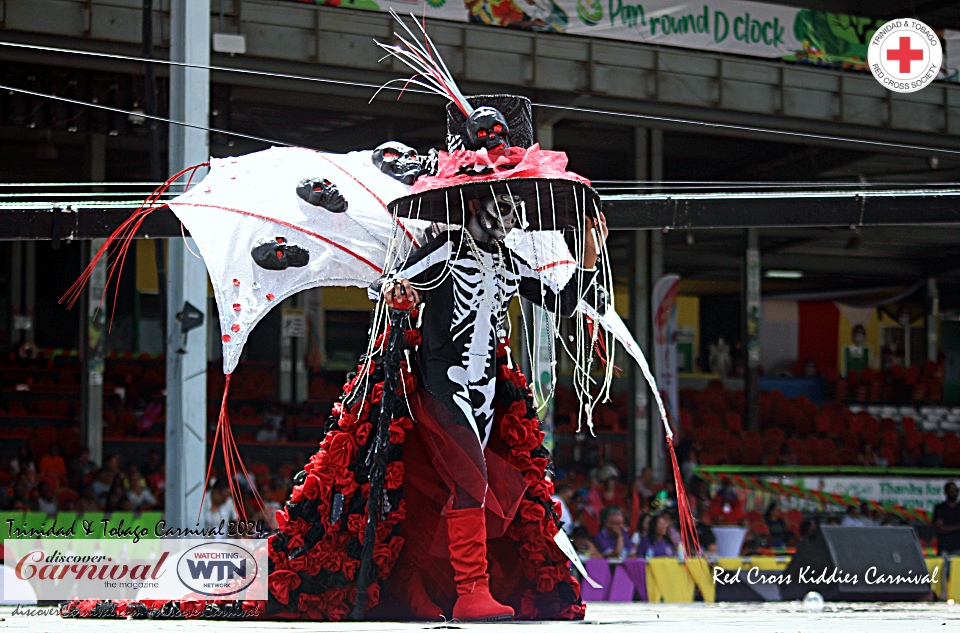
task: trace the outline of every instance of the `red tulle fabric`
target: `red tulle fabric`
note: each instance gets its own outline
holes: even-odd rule
[[[589,185],[589,180],[573,172],[567,171],[568,158],[564,152],[545,150],[541,150],[538,143],[528,148],[513,147],[500,151],[484,151],[457,150],[453,152],[439,152],[438,171],[435,176],[420,176],[410,191],[410,195],[459,185],[516,178],[536,178],[573,180]],[[490,173],[481,173],[489,168]]]

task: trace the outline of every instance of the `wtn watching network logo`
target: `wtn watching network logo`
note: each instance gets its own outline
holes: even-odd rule
[[[256,580],[258,573],[257,561],[251,552],[242,547],[230,543],[217,542],[202,544],[187,550],[177,563],[177,575],[185,586],[202,595],[222,597],[230,596],[243,592]]]

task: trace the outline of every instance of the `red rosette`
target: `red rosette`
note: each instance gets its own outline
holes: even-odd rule
[[[362,561],[348,557],[344,557],[338,560],[341,571],[347,579],[351,581],[355,580],[356,574],[359,570],[361,562]]]
[[[326,449],[328,453],[331,465],[344,469],[348,468],[353,462],[357,448],[357,442],[350,434],[342,432],[331,432],[325,441],[327,445]]]
[[[520,610],[518,614],[518,619],[526,619],[531,620],[536,618],[538,614],[538,611],[536,607],[536,595],[534,591],[528,588],[521,597]]]
[[[415,329],[408,329],[405,333],[405,338],[407,345],[413,347],[417,347],[421,345],[422,341],[422,335],[420,331]]]
[[[251,617],[258,617],[264,614],[266,610],[267,602],[265,601],[246,600],[241,603],[241,608],[244,614]]]
[[[375,404],[382,402],[383,396],[383,383],[378,382],[372,386],[369,397],[370,401]]]
[[[527,521],[538,522],[545,517],[545,510],[541,504],[525,500],[520,503],[519,514],[523,520]]]
[[[94,609],[100,601],[96,599],[89,599],[87,600],[83,600],[78,603],[76,607],[81,618],[82,617],[90,617],[90,616]]]
[[[139,602],[145,606],[148,610],[153,611],[161,609],[167,602],[166,600],[140,600]]]
[[[546,560],[546,556],[538,544],[529,542],[521,545],[520,550],[522,560],[537,562],[542,562]]]
[[[544,475],[548,462],[547,458],[541,457],[535,457],[530,459],[534,467],[539,472],[541,477]]]
[[[528,492],[539,500],[553,504],[551,497],[554,491],[553,484],[548,480],[544,479],[537,482],[528,488]]]
[[[124,618],[128,617],[128,606],[131,601],[127,600],[123,600],[115,602],[115,616],[119,618]]]
[[[335,481],[337,490],[339,492],[347,499],[353,496],[359,486],[356,481],[354,472],[347,470],[345,470],[338,474]]]
[[[569,576],[569,571],[566,567],[552,566],[547,566],[540,568],[537,580],[537,590],[542,593],[547,593],[553,590],[557,582]]]
[[[341,430],[348,432],[352,430],[358,422],[358,418],[356,414],[349,412],[343,412],[339,417],[338,425]]]
[[[206,604],[206,601],[202,600],[180,600],[179,605],[181,615],[186,619],[198,619],[203,616]]]
[[[389,543],[380,545],[375,547],[374,556],[374,562],[379,567],[391,567],[398,557],[403,547],[404,541],[402,537],[397,536],[390,540]]]
[[[322,481],[315,475],[307,475],[307,476],[302,487],[302,492],[304,497],[311,500],[316,500],[322,491]]]
[[[570,604],[558,615],[561,619],[574,621],[583,620],[585,617],[586,605],[582,604]],[[580,595],[579,590],[577,590],[577,595]]]
[[[349,613],[350,607],[347,603],[349,593],[347,589],[341,588],[332,588],[323,592],[319,597],[327,606],[327,613],[331,622],[340,621]]]
[[[322,621],[327,619],[327,608],[328,601],[325,597],[301,593],[299,599],[297,607],[301,616],[305,616],[306,619],[317,621]]]
[[[403,484],[404,466],[402,461],[395,461],[388,464],[387,467],[384,482],[385,488],[389,490],[398,488]]]
[[[362,535],[365,530],[365,527],[367,522],[367,518],[366,514],[361,514],[357,513],[349,515],[347,523],[347,530],[358,535]]]
[[[414,393],[417,387],[417,383],[415,375],[408,371],[401,371],[400,380],[397,389],[397,396],[406,397]]]

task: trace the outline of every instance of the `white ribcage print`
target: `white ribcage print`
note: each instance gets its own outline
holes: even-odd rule
[[[496,273],[482,269],[474,258],[464,258],[451,261],[451,278],[453,289],[453,308],[451,328],[454,343],[460,349],[461,365],[448,368],[448,378],[464,388],[454,395],[454,400],[471,422],[484,447],[489,436],[489,428],[493,418],[493,400],[495,389],[494,355],[498,325],[518,287],[518,277],[510,270],[500,269]],[[487,268],[494,268],[493,256],[483,253]]]

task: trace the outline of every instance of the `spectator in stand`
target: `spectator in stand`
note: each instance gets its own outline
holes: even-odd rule
[[[669,523],[667,519],[664,515],[660,515],[650,520],[647,534],[641,541],[637,551],[637,555],[644,558],[655,557],[672,557],[676,556],[677,550],[673,543],[669,537]]]
[[[559,503],[561,510],[561,519],[563,523],[563,529],[568,535],[572,534],[573,529],[577,526],[572,515],[568,504],[572,499],[574,492],[573,488],[568,484],[559,484],[551,498],[555,503]]]
[[[36,473],[36,465],[29,444],[22,444],[17,451],[17,457],[11,461],[11,466],[13,475],[18,476],[24,473]]]
[[[120,473],[122,470],[120,455],[114,454],[107,458],[104,464],[103,470],[104,469],[110,472],[111,478],[111,482],[114,475]]]
[[[709,514],[710,518],[710,524],[716,526],[724,526],[739,525],[743,523],[745,516],[742,509],[743,503],[735,489],[729,486],[724,485],[711,502]]]
[[[590,535],[589,530],[584,526],[579,526],[572,531],[571,539],[579,555],[584,558],[603,558],[595,545],[593,540]]]
[[[604,507],[603,500],[600,493],[602,489],[602,484],[595,476],[591,476],[587,487],[581,491],[583,497],[586,505],[590,511],[594,516],[598,516]]]
[[[160,471],[163,464],[159,450],[154,449],[149,452],[146,463],[142,470],[143,474],[147,479],[149,483],[150,476]]]
[[[773,547],[785,547],[792,535],[788,532],[786,522],[779,507],[778,503],[774,501],[769,504],[764,514],[764,520],[769,530],[770,542]]]
[[[933,523],[936,530],[938,543],[938,554],[946,556],[955,556],[960,555],[960,504],[958,504],[958,486],[951,480],[944,487],[945,501],[935,506],[933,514]]]
[[[102,507],[106,504],[107,495],[111,488],[113,480],[113,472],[106,467],[100,469],[96,479],[92,483],[92,488],[94,496],[97,500],[98,505]]]
[[[165,464],[160,463],[158,470],[148,476],[147,479],[148,484],[154,493],[157,499],[161,499],[165,492]],[[287,501],[285,497],[283,501]]]
[[[134,511],[152,510],[156,505],[156,499],[150,489],[144,486],[142,478],[137,472],[137,476],[131,477],[130,484],[130,488],[127,493],[127,497]]]
[[[123,484],[123,480],[121,475],[117,474],[114,478],[113,482],[105,498],[104,509],[107,512],[111,512],[124,510],[123,502],[127,500],[127,492]]]
[[[872,511],[870,505],[866,502],[862,502],[859,509],[860,519],[864,527],[875,527],[879,526],[879,521],[875,520],[874,517],[875,511]]]
[[[90,477],[97,471],[98,467],[90,458],[90,452],[88,448],[84,448],[77,457],[70,465],[69,471],[69,478],[78,489],[86,482],[88,477]]]
[[[287,440],[282,434],[281,430],[283,419],[281,414],[274,412],[263,413],[263,422],[255,437],[256,442],[272,443],[276,443]]]
[[[67,474],[66,465],[63,458],[60,454],[59,447],[56,442],[51,442],[48,446],[46,455],[40,460],[39,471],[42,474],[49,474],[55,477],[61,477]]]
[[[697,454],[696,450],[691,449],[688,453],[687,457],[681,465],[681,475],[684,485],[687,485],[694,474],[694,471],[698,465],[697,458]]]
[[[55,500],[53,492],[47,482],[44,481],[39,484],[37,498],[37,510],[48,515],[55,515],[58,509],[56,500]]]
[[[841,526],[848,527],[865,527],[865,523],[861,517],[858,508],[854,504],[847,507],[846,514],[840,524]]]
[[[645,502],[645,506],[649,504],[649,500],[653,497],[658,487],[654,481],[651,468],[648,466],[642,469],[634,484],[634,489],[642,498]]]
[[[31,475],[33,471],[27,470],[20,473],[17,477],[13,492],[13,505],[12,509],[16,510],[18,504],[27,509],[32,508],[36,503],[36,499],[37,491],[35,483]]]
[[[621,485],[619,481],[616,477],[610,477],[603,481],[603,485],[599,492],[602,507],[616,506],[622,509],[626,506],[626,499]]]
[[[644,539],[649,530],[649,527],[653,517],[654,516],[648,513],[643,513],[639,518],[637,525],[637,529],[632,535],[631,540],[634,546],[634,550],[637,554],[637,556],[641,556],[642,554],[639,548],[640,544]]]
[[[620,473],[616,465],[607,462],[601,457],[598,462],[597,467],[590,472],[590,476],[598,481],[604,482],[611,478],[619,479]]]
[[[626,523],[624,515],[621,509],[615,506],[610,506],[603,509],[601,516],[602,527],[594,538],[594,543],[603,557],[617,559],[630,557],[633,553],[633,543],[625,529]]]
[[[916,459],[916,464],[918,467],[939,468],[943,466],[941,456],[931,451],[926,442],[921,444],[921,455]]]
[[[228,483],[226,479],[218,479],[209,492],[204,503],[202,523],[205,528],[216,528],[232,520],[236,520],[236,511]]]
[[[699,496],[690,496],[691,510],[696,521],[695,527],[697,531],[698,537],[701,547],[706,554],[716,554],[716,538],[710,523],[710,518],[709,513],[705,511],[710,507],[703,502]]]
[[[102,510],[102,506],[96,496],[93,485],[87,485],[82,488],[78,504],[78,510],[82,512],[90,511],[91,512]]]
[[[805,519],[800,523],[799,530],[799,538],[804,539],[818,527],[818,524],[816,520],[809,519]]]

